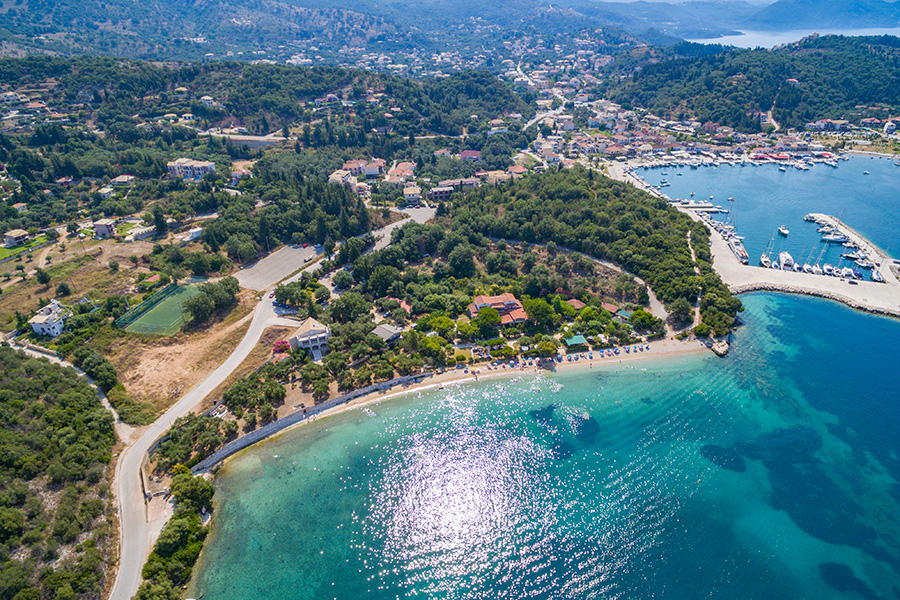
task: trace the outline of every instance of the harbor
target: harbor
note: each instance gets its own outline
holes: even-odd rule
[[[711,231],[711,250],[714,268],[733,293],[763,290],[810,295],[835,300],[859,310],[900,317],[900,280],[897,275],[900,265],[874,243],[849,226],[840,218],[821,212],[808,213],[801,224],[773,228],[769,242],[761,255],[756,251],[750,255],[734,223],[718,221],[709,209],[722,209],[709,201],[672,199],[656,187],[649,184],[624,164],[609,169],[610,176],[637,186],[706,225]],[[817,233],[822,239],[802,245],[802,253],[795,256],[779,247],[795,235],[812,236]],[[827,251],[834,258],[825,263],[822,258]],[[763,241],[757,239],[756,247],[761,249]]]

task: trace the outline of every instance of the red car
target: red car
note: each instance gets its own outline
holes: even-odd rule
[[[272,292],[269,294],[269,298],[273,298],[274,296],[274,292]]]

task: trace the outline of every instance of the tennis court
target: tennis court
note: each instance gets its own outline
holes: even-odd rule
[[[182,306],[185,300],[199,293],[199,285],[187,285],[179,288],[126,327],[125,331],[157,335],[172,335],[181,329],[185,322],[183,317]]]

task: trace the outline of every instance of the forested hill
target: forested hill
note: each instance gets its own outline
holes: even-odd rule
[[[65,112],[68,105],[83,103],[85,107],[101,110],[100,119],[114,115],[136,115],[145,120],[189,112],[211,125],[243,125],[252,133],[267,134],[291,122],[319,119],[310,109],[309,103],[329,93],[337,94],[339,100],[365,107],[368,91],[384,94],[392,115],[390,124],[384,119],[384,108],[364,124],[367,128],[390,125],[402,135],[432,133],[456,135],[473,123],[472,115],[477,115],[479,122],[517,112],[529,118],[534,112],[530,97],[517,96],[508,84],[483,71],[469,71],[442,78],[414,80],[359,70],[330,67],[305,67],[237,62],[166,64],[102,57],[54,58],[39,55],[20,59],[0,59],[0,85],[5,89],[48,88],[49,104]],[[199,100],[210,95],[218,104],[209,107]]]
[[[740,300],[734,297],[712,268],[708,241],[709,231],[662,201],[634,187],[610,179],[580,167],[530,176],[499,188],[479,187],[464,196],[454,196],[450,216],[444,220],[453,230],[468,236],[476,234],[531,243],[555,243],[602,259],[611,260],[644,279],[671,311],[696,300],[702,290],[701,314],[703,321],[719,335],[727,333],[734,324],[736,315],[742,308]],[[690,230],[701,274],[696,276],[687,236]]]
[[[717,122],[746,131],[759,130],[759,121],[752,117],[752,113],[763,113],[774,107],[774,118],[784,126],[798,126],[823,118],[844,118],[855,120],[865,116],[888,116],[900,108],[900,38],[891,36],[869,37],[825,36],[772,50],[736,50],[694,59],[675,60],[647,66],[630,79],[614,84],[608,92],[612,100],[646,108],[657,115]]]

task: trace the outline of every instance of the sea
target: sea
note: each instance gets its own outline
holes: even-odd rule
[[[787,31],[744,31],[737,34],[714,38],[694,39],[688,41],[706,44],[718,44],[743,48],[771,48],[779,45],[797,42],[803,38],[817,33],[821,35],[866,36],[878,36],[885,35],[900,36],[900,28],[862,28],[858,29],[793,30]]]
[[[891,158],[866,156],[852,156],[833,167],[818,163],[805,172],[790,166],[782,172],[776,164],[721,165],[717,167],[664,167],[640,169],[636,173],[650,185],[659,186],[665,181],[670,185],[659,189],[672,199],[680,198],[712,203],[730,212],[711,215],[714,219],[734,225],[736,234],[744,237],[743,243],[753,264],[757,264],[761,254],[768,249],[774,261],[783,250],[789,252],[795,261],[853,267],[848,259],[842,262],[841,254],[850,251],[839,244],[822,242],[816,223],[804,221],[804,216],[810,212],[834,215],[890,256],[900,256],[900,202],[897,197],[900,169]],[[783,225],[789,229],[785,237],[776,231]]]
[[[900,393],[897,386],[896,345],[900,339],[900,320],[866,314],[823,299],[761,292],[741,295],[745,307],[727,359],[704,352],[621,363],[614,360],[555,373],[532,373],[412,393],[310,423],[239,454],[218,471],[212,528],[187,594],[194,598],[390,599],[405,598],[478,599],[734,599],[900,599]],[[770,175],[770,191],[796,180],[797,195],[815,179],[868,168],[871,179],[856,178],[868,191],[847,204],[846,222],[885,246],[891,237],[878,218],[891,207],[867,207],[879,161],[854,159],[833,170],[823,166],[789,175],[759,167],[732,167],[684,172],[699,193],[702,181],[737,178],[712,192],[749,205],[752,193],[739,178]],[[794,215],[814,210],[791,194],[758,196],[792,228]],[[740,226],[752,230],[749,208]]]

